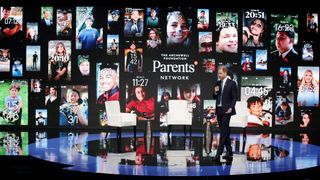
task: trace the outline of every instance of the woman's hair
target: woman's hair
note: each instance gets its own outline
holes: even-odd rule
[[[50,93],[50,89],[53,88],[55,91],[56,96],[57,94],[57,87],[55,86],[51,86],[49,87],[49,91]]]
[[[300,124],[301,122],[303,125],[304,121],[303,123],[303,118],[306,114],[309,118],[310,119],[310,114],[307,112],[302,112],[301,115]],[[311,123],[311,122],[310,120],[309,122],[309,127]]]
[[[303,112],[302,114],[301,112],[301,117],[305,116],[303,115],[308,115],[309,119],[310,117],[309,113],[305,112]]]
[[[260,20],[263,27],[263,31],[260,37],[264,37],[265,33],[264,35],[266,28],[265,30],[266,25],[265,27],[266,24],[265,19],[261,18],[256,18],[252,20],[250,24],[250,26],[254,24],[253,23],[257,20]]]
[[[312,77],[311,83],[309,87],[307,88],[313,91],[311,92],[313,92],[319,89],[319,88],[314,78],[314,76],[312,70],[308,69],[304,72],[299,88],[300,93],[301,92],[305,89],[304,88],[307,84],[305,80],[305,76],[307,73],[311,73]]]
[[[140,87],[141,89],[142,87],[142,89],[145,93],[145,98],[143,99],[148,99],[148,94],[145,87],[143,86],[135,86],[132,88],[131,95],[132,100],[138,101],[136,100],[138,100],[136,96],[135,90]]]
[[[170,100],[171,98],[171,96],[169,92],[165,91],[164,91],[161,96],[161,100],[159,101],[164,102],[165,101],[164,98],[164,96],[168,96]]]
[[[160,39],[160,37],[157,29],[156,28],[152,28],[149,30],[148,37],[150,40],[151,38],[150,39],[149,34],[152,30],[153,32],[154,30],[156,37],[155,39],[158,40]]]
[[[66,55],[66,48],[63,42],[58,42],[55,47],[55,53],[59,52],[58,51],[59,45],[62,45],[63,49],[63,55]]]
[[[181,84],[183,85],[179,85],[180,100],[181,99],[185,100],[183,99],[185,99],[184,95],[184,91],[185,92],[195,93],[196,94],[195,98],[198,100],[196,92],[197,92],[197,85],[195,84]]]

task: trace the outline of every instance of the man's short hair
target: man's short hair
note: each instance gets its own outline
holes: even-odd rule
[[[93,22],[94,21],[93,17],[89,16],[87,16],[85,20],[91,20]]]
[[[222,65],[218,67],[218,71],[221,69],[223,72],[228,73],[228,68],[224,65]]]
[[[250,108],[252,104],[259,103],[262,105],[263,105],[263,102],[261,98],[256,96],[253,96],[247,99],[247,108]]]
[[[45,12],[49,11],[50,13],[52,12],[48,9],[44,9],[43,12],[44,15],[45,13]]]
[[[13,82],[10,86],[10,90],[13,88],[18,90],[16,91],[20,91],[20,84],[14,83]]]
[[[295,32],[293,31],[277,31],[279,32],[283,32],[290,38],[294,38],[295,36]]]

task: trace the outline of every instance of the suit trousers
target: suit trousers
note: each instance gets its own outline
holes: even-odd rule
[[[231,116],[230,114],[225,114],[222,109],[221,107],[217,107],[217,119],[219,124],[220,134],[220,140],[216,155],[222,155],[224,148],[225,147],[226,147],[227,153],[232,153],[232,150],[230,136],[230,129],[229,125]]]

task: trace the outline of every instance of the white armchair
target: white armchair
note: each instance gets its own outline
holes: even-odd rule
[[[108,124],[108,126],[117,127],[118,132],[117,133],[118,136],[120,132],[120,137],[121,135],[121,128],[124,127],[133,126],[134,128],[134,137],[136,134],[136,130],[137,118],[136,114],[126,113],[121,113],[120,110],[120,105],[119,101],[106,101],[105,104],[107,116]]]
[[[185,100],[169,100],[169,110],[167,113],[168,134],[168,136],[171,131],[171,126],[174,125],[184,125],[184,132],[186,135],[186,125],[188,125],[190,129],[190,136],[191,134],[192,116],[192,112],[189,112],[188,106],[188,102]]]
[[[231,116],[229,127],[237,127],[246,128],[247,124],[247,119],[248,115],[247,104],[246,102],[237,101],[236,106],[235,104],[236,115]]]

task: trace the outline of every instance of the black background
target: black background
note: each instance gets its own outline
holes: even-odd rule
[[[7,5],[14,6],[22,5],[31,10],[28,16],[29,20],[24,19],[24,22],[31,21],[38,21],[40,14],[40,6],[54,6],[56,7],[69,6],[73,7],[83,5],[88,6],[93,5],[97,6],[101,5],[111,7],[119,7],[121,8],[130,6],[137,7],[160,6],[158,7],[179,6],[189,6],[203,8],[216,8],[240,11],[243,8],[260,8],[267,9],[268,15],[272,12],[280,13],[299,13],[299,28],[303,27],[306,13],[309,12],[320,12],[320,9],[311,1],[295,1],[264,0],[266,1],[232,0],[215,1],[207,0],[203,1],[173,0],[162,1],[164,0],[148,1],[127,0],[101,1],[97,0],[83,1],[56,0],[38,1],[31,1],[19,0],[21,1],[10,0],[6,1],[0,0],[1,6]],[[27,157],[1,157],[0,159],[1,172],[5,172],[5,175],[7,175],[15,177],[43,179],[50,177],[66,179],[91,178],[125,179],[163,179],[163,177],[140,177],[114,176],[110,175],[107,177],[101,174],[91,174],[61,170],[64,165],[48,163],[41,161],[35,158]],[[185,177],[179,179],[252,179],[269,179],[273,178],[290,179],[315,179],[319,178],[319,168],[310,168],[312,169],[301,170],[293,172],[286,172],[271,174],[261,174],[248,176],[214,177],[204,177],[200,178],[192,177]],[[260,129],[259,132],[270,131],[276,132],[297,133],[306,131],[312,134],[312,139],[310,142],[314,144],[319,144],[319,134],[318,127],[315,127],[316,129],[301,130],[300,128],[292,128],[274,127],[271,129]],[[11,130],[15,128],[16,127],[0,127],[0,130]],[[35,128],[29,123],[31,127],[21,127],[18,129],[29,129],[33,130]],[[11,78],[9,75],[1,74],[1,79]],[[35,77],[42,77],[46,79],[47,75],[36,74]],[[48,134],[57,134],[57,129],[52,127],[53,132]],[[25,57],[25,48],[22,48],[21,54]],[[313,64],[319,66],[319,62],[316,58]],[[24,9],[24,18],[27,18],[27,11]],[[179,177],[166,177],[166,179],[177,179]],[[315,116],[315,120],[319,120],[319,116]],[[95,87],[95,83],[92,84],[88,86]],[[315,111],[319,114],[319,109],[315,109]],[[32,77],[27,75],[26,74],[25,78]],[[95,128],[89,128],[89,130],[95,130]],[[299,33],[299,38],[303,35]],[[300,38],[298,43],[302,42]],[[46,59],[47,57],[42,57],[42,59]],[[296,108],[294,112],[298,112]],[[75,52],[72,52],[74,57]],[[61,129],[65,130],[69,129]]]

